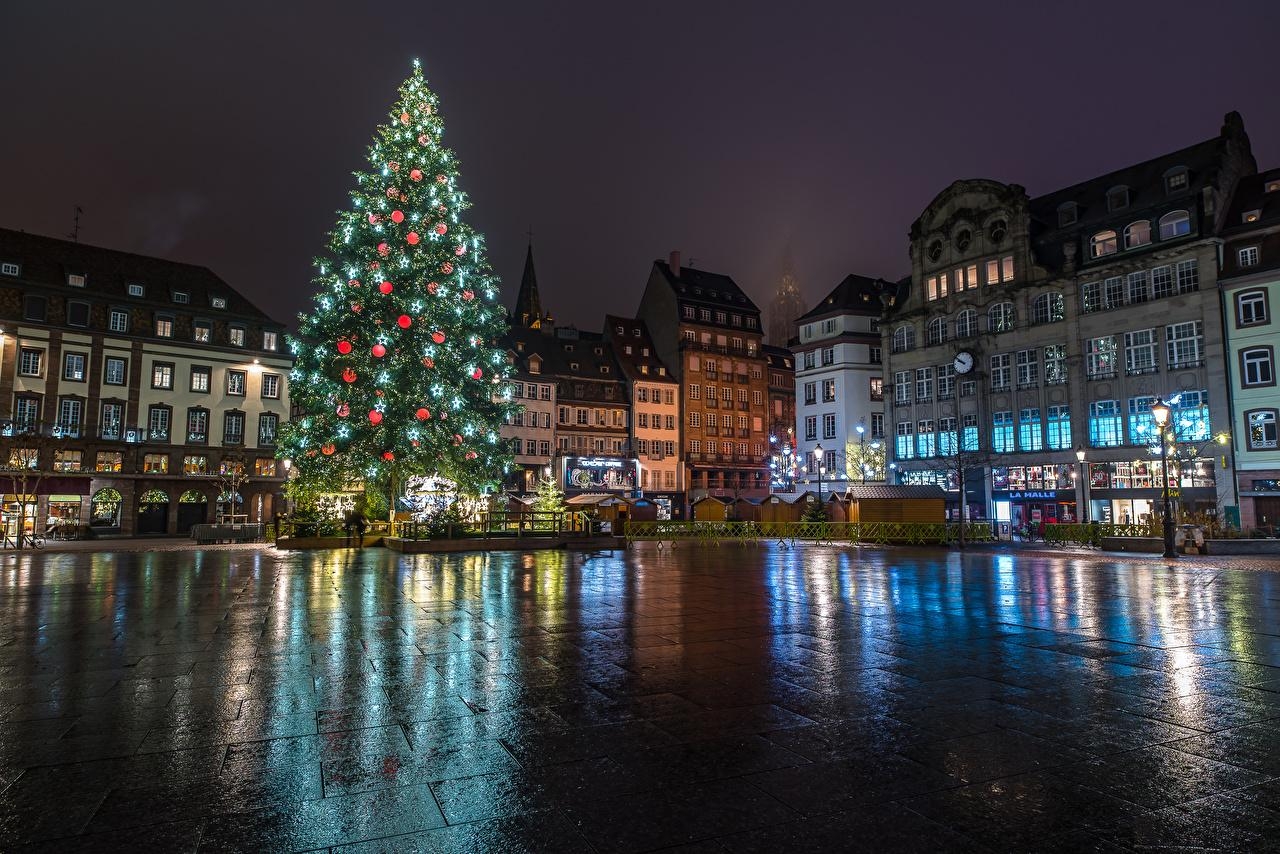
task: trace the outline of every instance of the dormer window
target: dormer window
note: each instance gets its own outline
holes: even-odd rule
[[[1264,192],[1268,193],[1275,192],[1280,192],[1280,180],[1274,180],[1270,181],[1267,181],[1264,187]]]
[[[530,374],[540,374],[541,362],[539,358],[535,356],[529,358],[528,363],[528,369]]]
[[[624,333],[624,327],[620,325],[616,327],[616,334],[619,335],[623,335]]]
[[[600,366],[600,374],[609,374],[610,370],[608,366]]]
[[[1139,220],[1127,226],[1124,233],[1125,243],[1125,249],[1131,249],[1151,243],[1151,228],[1149,220]]]
[[[520,353],[524,352],[525,347],[524,342],[516,342],[516,352]]]
[[[1075,202],[1066,202],[1059,206],[1057,210],[1058,216],[1058,226],[1063,227],[1071,225],[1077,222],[1078,216],[1078,209]]]
[[[1190,219],[1187,210],[1177,210],[1164,215],[1159,222],[1159,233],[1161,241],[1189,234],[1191,230]]]
[[[642,331],[638,328],[633,328],[632,333],[634,337],[640,337]]]
[[[211,307],[215,309],[226,309],[227,305],[227,301],[225,297],[215,296],[210,299]]]
[[[1093,235],[1090,240],[1090,254],[1091,258],[1096,258],[1105,256],[1115,254],[1117,250],[1117,233],[1113,230],[1104,230]]]
[[[1126,186],[1120,186],[1111,189],[1107,193],[1107,205],[1109,211],[1119,211],[1129,206],[1129,188]]]
[[[135,283],[131,283],[127,285],[127,292],[129,296],[136,297],[141,297],[145,296],[145,288],[143,285]]]
[[[81,288],[85,287],[86,281],[86,276],[82,274],[70,274],[67,279],[67,283],[69,286]]]
[[[1189,177],[1186,167],[1176,167],[1167,171],[1164,176],[1166,192],[1170,194],[1184,190],[1188,187]]]
[[[189,294],[185,292],[175,291],[172,295],[173,302],[177,304],[189,304]]]
[[[1242,222],[1247,224],[1250,223],[1257,223],[1261,218],[1261,209],[1255,209],[1253,210],[1247,211],[1242,214]]]
[[[574,362],[570,362],[570,366],[571,370],[575,371],[579,371],[579,363],[575,361]]]
[[[0,274],[8,276],[18,276],[20,273],[20,267],[17,263],[9,262],[0,263]]]

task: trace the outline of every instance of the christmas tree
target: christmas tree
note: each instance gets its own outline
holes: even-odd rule
[[[353,481],[382,485],[390,479],[392,494],[407,475],[436,473],[456,482],[461,490],[474,492],[500,479],[509,459],[497,428],[513,407],[505,384],[506,359],[497,342],[506,329],[506,316],[498,301],[498,282],[487,267],[483,238],[460,217],[470,205],[459,187],[457,159],[442,143],[444,123],[416,60],[386,123],[379,126],[368,154],[370,170],[358,172],[349,210],[340,212],[323,257],[317,259],[315,310],[300,317],[299,335],[289,343],[297,361],[291,374],[291,399],[302,412],[280,430],[280,453],[294,459],[300,479],[339,488]]]

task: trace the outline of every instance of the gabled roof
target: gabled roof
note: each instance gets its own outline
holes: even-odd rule
[[[759,314],[759,309],[729,276],[685,266],[680,266],[678,275],[674,274],[667,261],[655,260],[654,267],[660,272],[679,300],[736,310],[750,314]]]
[[[807,312],[798,318],[799,322],[833,314],[850,313],[879,316],[883,309],[880,297],[883,292],[892,291],[893,285],[879,278],[873,278],[849,273],[830,293]]]
[[[762,346],[761,351],[765,358],[768,367],[786,371],[795,371],[795,357],[790,349],[767,344]]]
[[[0,263],[17,263],[21,269],[15,281],[35,284],[88,294],[100,298],[119,298],[122,302],[174,306],[172,294],[179,291],[188,295],[187,308],[198,313],[211,311],[252,319],[283,328],[246,297],[206,267],[105,248],[13,230],[0,228]],[[145,297],[129,297],[128,284],[141,284],[145,290]],[[68,275],[84,275],[86,280],[83,288],[68,285]],[[226,309],[211,309],[212,297],[226,298]],[[10,281],[9,277],[0,277],[0,284]]]
[[[1267,185],[1280,181],[1280,167],[1260,173],[1243,177],[1237,183],[1223,230],[1224,236],[1268,226],[1280,221],[1280,190],[1266,191]],[[1244,218],[1246,213],[1259,212],[1257,220],[1248,223]]]

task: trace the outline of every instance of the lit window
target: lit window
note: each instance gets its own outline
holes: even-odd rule
[[[998,333],[1013,330],[1015,323],[1015,311],[1014,304],[1010,302],[994,304],[988,311],[988,331]]]
[[[1123,445],[1123,419],[1120,409],[1119,401],[1113,400],[1091,402],[1089,420],[1090,445],[1094,447],[1117,447]]]
[[[157,389],[172,389],[173,385],[173,374],[174,366],[169,363],[158,363],[153,363],[153,369],[152,388]]]
[[[157,315],[155,319],[155,336],[165,338],[171,338],[173,333],[173,317]]]
[[[1191,230],[1190,216],[1186,210],[1176,210],[1162,216],[1159,221],[1159,235],[1161,240],[1166,240],[1189,234]]]
[[[1033,304],[1033,323],[1040,324],[1062,321],[1065,316],[1065,307],[1063,295],[1055,292],[1038,295]]]
[[[245,346],[245,331],[244,327],[238,326],[231,326],[228,331],[229,343],[233,346],[241,347]]]
[[[165,454],[145,454],[143,464],[143,472],[147,474],[168,474],[169,457]]]
[[[1104,230],[1094,234],[1091,238],[1090,243],[1090,254],[1092,258],[1096,258],[1114,254],[1117,250],[1117,233],[1113,230]]]
[[[193,340],[197,343],[209,343],[211,340],[212,324],[208,321],[196,320],[193,325]]]
[[[1124,233],[1125,248],[1128,249],[1139,247],[1151,243],[1151,228],[1149,220],[1139,220],[1126,227]]]
[[[226,373],[226,394],[236,396],[244,396],[246,392],[246,381],[247,377],[246,372],[237,370],[228,370]]]
[[[124,358],[112,357],[106,357],[104,365],[103,383],[110,385],[126,385],[127,362]]]
[[[86,276],[82,274],[69,274],[67,281],[69,286],[82,288],[86,286]]]
[[[958,314],[955,323],[955,334],[957,338],[965,338],[977,335],[978,331],[978,316],[976,310],[970,309],[965,309]]]
[[[1009,411],[993,412],[992,451],[996,453],[1010,453],[1015,450],[1014,439],[1014,428],[1013,413]]]
[[[1277,421],[1277,410],[1273,409],[1252,410],[1245,414],[1248,428],[1248,450],[1269,450],[1278,448]]]

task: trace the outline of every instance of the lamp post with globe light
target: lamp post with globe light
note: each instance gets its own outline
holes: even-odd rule
[[[1175,558],[1173,522],[1169,489],[1168,452],[1164,431],[1169,422],[1171,409],[1162,399],[1158,398],[1150,409],[1157,427],[1160,444],[1163,482],[1163,532],[1164,548],[1163,557],[1168,558]]]
[[[1089,478],[1087,465],[1085,464],[1086,456],[1086,452],[1082,445],[1076,449],[1075,453],[1079,464],[1078,469],[1079,476],[1081,480],[1083,490],[1080,517],[1081,524],[1088,524],[1089,492]]]

